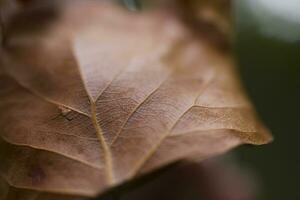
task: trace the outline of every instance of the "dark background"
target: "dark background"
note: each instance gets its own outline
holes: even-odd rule
[[[261,184],[260,199],[269,200],[300,199],[300,100],[300,33],[298,39],[293,32],[298,31],[300,27],[300,23],[295,20],[285,20],[279,15],[278,10],[271,13],[258,7],[248,4],[257,0],[245,0],[243,1],[236,1],[235,5],[236,43],[236,52],[239,62],[239,68],[246,88],[259,113],[260,116],[273,133],[275,139],[273,143],[262,147],[243,147],[238,149],[238,153],[241,161],[246,165],[254,169],[260,180]],[[281,1],[296,7],[300,12],[300,2],[289,0]],[[257,12],[265,13],[258,17]],[[291,11],[291,15],[296,14]],[[263,31],[267,29],[271,31]],[[273,3],[278,2],[274,0]]]

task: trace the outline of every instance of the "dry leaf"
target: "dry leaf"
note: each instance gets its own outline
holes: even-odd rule
[[[0,128],[1,132],[0,147],[0,193],[0,200],[47,200],[86,199],[104,191],[111,187],[180,159],[193,158],[200,160],[217,155],[244,143],[263,144],[270,141],[271,137],[262,125],[257,121],[252,107],[244,95],[230,59],[206,42],[205,38],[197,38],[178,20],[174,16],[162,13],[133,14],[110,5],[87,1],[75,1],[64,8],[61,14],[49,24],[47,30],[31,33],[11,32],[7,47],[1,50],[1,70],[5,72],[0,77]],[[26,28],[26,17],[35,16],[26,14],[21,25]],[[28,27],[35,23],[31,21]]]

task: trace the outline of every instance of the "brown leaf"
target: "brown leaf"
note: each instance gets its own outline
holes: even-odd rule
[[[263,144],[270,141],[271,137],[264,127],[257,121],[252,107],[244,95],[230,59],[206,42],[205,38],[197,38],[179,21],[171,15],[160,13],[133,14],[110,5],[89,1],[71,1],[48,26],[47,31],[40,32],[24,33],[20,30],[10,33],[10,38],[1,54],[1,67],[4,72],[0,78],[0,128],[1,132],[0,147],[0,174],[3,180],[0,185],[1,199],[8,200],[19,200],[86,199],[104,191],[113,186],[178,160],[189,158],[201,160],[223,153],[241,144]],[[22,27],[33,25],[35,18],[27,14],[22,18]]]

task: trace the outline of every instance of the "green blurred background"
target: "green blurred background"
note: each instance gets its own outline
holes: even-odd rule
[[[238,149],[239,158],[245,164],[255,170],[261,183],[260,200],[267,200],[300,199],[300,115],[300,1],[296,0],[246,0],[240,1],[236,0],[235,5],[236,43],[236,51],[239,62],[239,67],[245,86],[261,117],[274,134],[275,140],[272,144],[264,146],[260,148],[244,147]]]

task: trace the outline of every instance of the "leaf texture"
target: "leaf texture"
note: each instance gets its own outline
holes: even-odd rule
[[[65,5],[60,15],[55,18],[46,31],[30,33],[12,32],[6,48],[1,53],[0,98],[0,199],[9,200],[49,200],[84,199],[95,196],[109,188],[178,160],[189,158],[201,160],[223,153],[241,144],[263,144],[269,142],[272,138],[268,132],[257,120],[254,110],[244,94],[229,56],[221,52],[206,42],[205,38],[197,37],[178,20],[174,17],[165,13],[133,14],[111,5],[89,1],[76,1]]]

